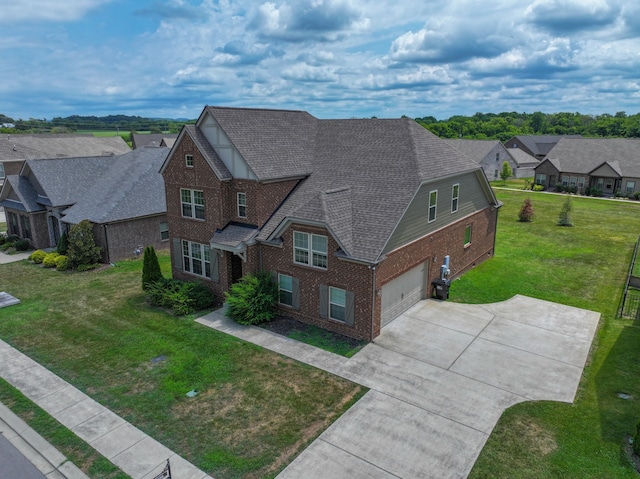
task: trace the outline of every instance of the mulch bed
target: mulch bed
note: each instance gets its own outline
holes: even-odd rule
[[[293,332],[306,333],[310,333],[315,327],[286,316],[277,316],[274,320],[258,325],[262,328],[287,337]],[[331,342],[337,342],[350,344],[354,348],[362,344],[362,341],[355,339],[336,333],[330,331],[324,330],[323,335],[331,340]]]

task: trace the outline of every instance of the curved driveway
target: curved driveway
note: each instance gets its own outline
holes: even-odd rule
[[[322,434],[279,475],[279,479],[348,478],[352,479],[391,478],[463,478],[467,476],[493,428],[505,409],[517,403],[529,400],[549,400],[573,402],[600,315],[594,312],[517,295],[509,300],[495,304],[471,305],[424,299],[384,328],[381,335],[349,360],[255,328],[244,328],[231,324],[217,312],[200,319],[201,323],[243,338],[368,387],[370,391]]]

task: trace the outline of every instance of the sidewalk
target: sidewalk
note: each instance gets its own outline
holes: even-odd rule
[[[4,342],[0,340],[0,376],[23,393],[27,397],[90,445],[133,479],[151,479],[161,472],[170,458],[173,477],[183,479],[213,479],[196,467],[86,395],[42,366]],[[50,479],[75,479],[83,476],[71,476],[51,475]],[[52,462],[64,465],[64,457],[59,454]],[[17,423],[18,430],[11,426],[18,435],[23,426]]]

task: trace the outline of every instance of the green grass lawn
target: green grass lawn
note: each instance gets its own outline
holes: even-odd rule
[[[140,284],[142,260],[121,262],[115,267],[90,272],[69,274],[41,268],[24,261],[0,266],[0,289],[21,299],[21,304],[0,310],[0,337],[76,386],[138,427],[218,479],[273,477],[330,424],[366,391],[362,387],[198,324],[191,317],[176,318],[146,305]],[[163,272],[168,275],[169,255],[159,254]],[[186,397],[186,393],[195,389],[199,393],[193,398]]]
[[[529,402],[514,406],[505,413],[494,429],[469,478],[638,478],[626,455],[626,442],[640,418],[640,324],[615,318],[634,247],[640,230],[640,204],[579,197],[573,199],[573,227],[555,226],[566,196],[503,190],[495,192],[504,204],[500,211],[495,258],[482,264],[451,284],[451,297],[454,301],[480,303],[500,301],[520,294],[597,311],[602,314],[600,328],[596,335],[589,360],[574,404],[547,402]],[[526,196],[531,198],[536,215],[532,223],[518,223],[517,214]],[[632,395],[632,400],[620,399],[618,392]]]

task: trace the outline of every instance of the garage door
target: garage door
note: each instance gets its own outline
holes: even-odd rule
[[[424,263],[412,269],[395,279],[382,286],[382,300],[381,327],[383,327],[420,300],[425,297],[426,274],[426,268],[428,263]]]

